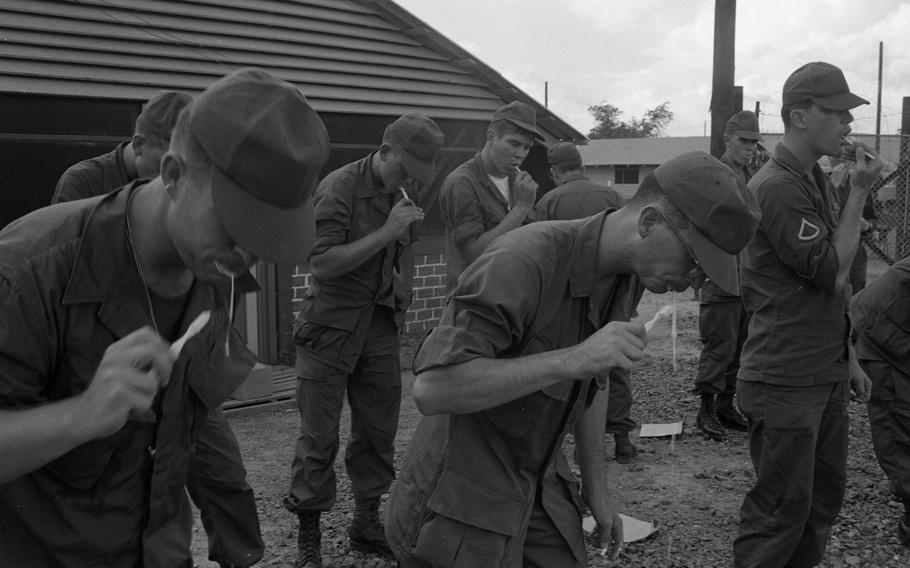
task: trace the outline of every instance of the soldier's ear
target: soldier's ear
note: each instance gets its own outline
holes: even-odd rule
[[[793,108],[790,112],[790,119],[791,125],[800,128],[805,128],[807,123],[807,116],[809,109],[805,108]]]
[[[652,233],[655,227],[662,222],[662,217],[658,211],[652,206],[646,206],[639,212],[638,227],[638,233],[640,238],[645,238]]]
[[[160,176],[171,199],[175,199],[178,183],[187,173],[186,166],[181,157],[173,152],[167,152],[162,158]]]
[[[144,135],[139,133],[134,133],[132,137],[131,142],[132,149],[134,153],[137,157],[143,155],[146,139]]]

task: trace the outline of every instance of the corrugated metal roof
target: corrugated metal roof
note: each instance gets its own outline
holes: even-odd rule
[[[158,88],[197,92],[225,73],[243,66],[260,66],[299,86],[318,111],[395,116],[415,109],[437,118],[487,121],[501,104],[519,99],[536,107],[541,127],[554,139],[584,140],[584,136],[490,68],[390,0],[3,0],[0,4],[0,92],[145,100]]]
[[[578,147],[584,164],[592,167],[603,166],[648,165],[656,166],[673,157],[689,151],[710,151],[710,137],[697,136],[687,137],[635,138],[611,139],[596,139]],[[880,156],[893,163],[899,162],[900,135],[881,135],[880,140]],[[779,133],[763,133],[762,143],[770,152],[782,139],[783,135]],[[858,134],[851,137],[874,147],[874,135]]]

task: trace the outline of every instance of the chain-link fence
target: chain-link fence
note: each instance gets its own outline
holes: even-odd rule
[[[882,176],[872,187],[871,192],[875,215],[874,226],[875,230],[864,234],[863,242],[871,254],[880,258],[890,265],[910,254],[910,135],[904,135],[899,138],[899,154],[893,158],[896,168]]]

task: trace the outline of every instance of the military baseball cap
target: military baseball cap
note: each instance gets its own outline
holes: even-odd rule
[[[538,129],[536,125],[536,113],[530,106],[520,101],[516,100],[501,107],[495,112],[491,120],[492,123],[502,120],[506,120],[521,128],[531,133],[536,138],[540,140],[544,140],[544,136]]]
[[[173,91],[158,91],[146,102],[136,121],[135,131],[144,134],[151,134],[166,141],[170,140],[172,131],[175,125],[180,112],[194,99],[189,94]]]
[[[329,152],[329,138],[324,124],[297,88],[261,69],[244,68],[227,75],[210,86],[187,107],[189,131],[211,162],[211,188],[215,212],[228,233],[236,243],[261,259],[278,263],[306,262],[315,237],[313,191]]]
[[[757,117],[753,112],[746,110],[735,113],[728,121],[725,130],[725,135],[731,135],[748,140],[761,140]]]
[[[739,294],[739,278],[735,257],[747,244],[758,227],[760,212],[756,199],[750,190],[739,181],[731,169],[709,154],[702,152],[690,152],[675,157],[660,165],[654,172],[655,179],[671,203],[689,220],[688,243],[706,274],[717,286],[730,293]]]
[[[850,92],[845,78],[842,71],[836,66],[823,62],[812,62],[804,65],[793,72],[784,83],[782,97],[784,105],[810,101],[824,108],[839,111],[849,110],[863,104],[869,104],[869,101]]]
[[[431,184],[437,174],[436,163],[444,142],[444,135],[436,123],[426,116],[418,113],[410,113],[400,117],[384,129],[383,142],[398,150],[402,164],[409,175],[425,184]]]
[[[548,165],[553,166],[561,163],[572,162],[576,162],[580,163],[582,159],[579,151],[576,145],[571,142],[560,142],[547,149],[547,155]]]

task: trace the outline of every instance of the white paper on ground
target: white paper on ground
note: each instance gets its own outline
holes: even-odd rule
[[[683,425],[683,421],[664,424],[642,424],[639,435],[639,437],[660,437],[678,435],[682,433]]]
[[[619,514],[623,522],[623,537],[624,543],[628,543],[644,539],[658,531],[658,527],[652,522],[642,520],[622,514]],[[594,530],[596,526],[596,522],[592,516],[587,516],[583,518],[583,529],[586,534],[591,534]]]

